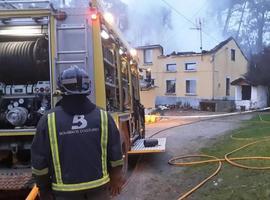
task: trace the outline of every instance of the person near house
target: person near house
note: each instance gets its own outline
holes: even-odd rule
[[[40,192],[41,199],[73,200],[88,199],[110,199],[110,195],[107,188],[109,185],[111,195],[116,195],[120,193],[123,182],[122,175],[122,168],[123,162],[120,139],[120,135],[112,117],[105,111],[100,109],[87,98],[90,93],[90,81],[87,72],[77,66],[72,66],[62,72],[59,78],[58,84],[62,95],[62,99],[57,105],[41,118],[37,126],[37,130],[32,144],[31,151],[32,172]]]

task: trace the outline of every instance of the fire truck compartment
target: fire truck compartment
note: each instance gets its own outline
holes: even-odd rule
[[[49,54],[48,25],[40,25],[32,19],[33,23],[37,23],[37,25],[23,26],[24,21],[20,18],[21,25],[12,25],[12,20],[8,21],[3,24],[3,19],[0,28],[0,137],[2,130],[26,129],[33,129],[44,112],[51,107],[51,95]]]

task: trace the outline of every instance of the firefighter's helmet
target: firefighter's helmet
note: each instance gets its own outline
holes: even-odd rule
[[[58,85],[63,95],[81,95],[81,94],[85,95],[89,95],[90,93],[90,80],[88,75],[85,70],[75,65],[73,65],[63,71],[60,76],[58,81]]]

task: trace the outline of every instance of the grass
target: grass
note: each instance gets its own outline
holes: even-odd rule
[[[221,170],[218,175],[213,178],[201,188],[191,195],[190,199],[209,200],[263,200],[270,199],[270,170],[254,170],[238,168],[224,162]],[[249,121],[244,122],[240,128],[229,133],[219,138],[217,142],[201,150],[202,154],[212,155],[223,159],[225,154],[233,150],[253,141],[259,140],[266,137],[270,137],[270,114],[264,114],[258,116]],[[189,180],[187,190],[190,189],[212,173],[217,168],[217,164],[213,164],[209,165],[204,165],[187,168],[186,173],[186,179],[192,180],[193,185],[191,185]],[[252,156],[270,156],[270,141],[265,141],[267,142],[260,143],[241,150],[231,155],[230,157]],[[256,160],[248,160],[244,161],[236,161],[239,163],[251,166],[259,166],[263,167],[270,166],[270,160],[266,161]],[[231,139],[231,135],[238,139],[238,140]],[[249,140],[240,140],[238,138],[247,139]]]

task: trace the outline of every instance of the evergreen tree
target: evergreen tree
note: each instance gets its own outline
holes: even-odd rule
[[[248,73],[246,74],[246,78],[252,82],[256,84],[263,85],[270,87],[270,75],[269,77],[270,71],[270,47],[265,47],[263,51],[260,53],[253,55],[250,60],[250,64]]]

